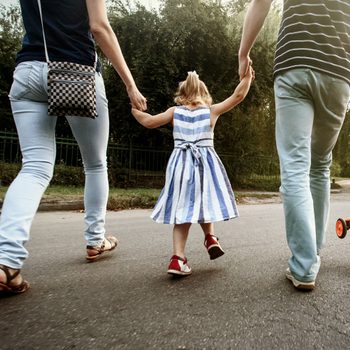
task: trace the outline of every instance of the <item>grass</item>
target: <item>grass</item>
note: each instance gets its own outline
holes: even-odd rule
[[[122,188],[110,188],[108,203],[108,210],[121,210],[137,208],[142,208],[146,209],[153,208],[157,200],[161,190],[159,189],[137,188],[130,188],[126,189]],[[62,203],[66,202],[67,204],[71,202],[77,203],[76,206],[82,209],[83,197],[84,190],[83,187],[52,185],[45,192],[42,203],[44,202],[49,203],[57,203],[58,207]],[[245,197],[246,198],[266,199],[274,196],[271,194],[267,194],[242,191],[235,191],[235,195],[237,202],[244,202]],[[3,199],[8,187],[0,186],[0,198]]]
[[[107,208],[110,210],[119,210],[137,208],[152,208],[155,204],[160,193],[160,189],[132,188],[128,189],[116,188],[110,188]],[[64,186],[56,186],[50,186],[45,193],[45,199],[47,200],[60,198],[63,199],[72,199],[83,200],[84,189],[82,187]]]
[[[128,189],[114,188],[110,188],[108,203],[108,210],[118,210],[136,208],[152,208],[155,204],[160,193],[160,189],[132,188]],[[44,195],[45,202],[55,201],[74,200],[82,202],[84,190],[83,187],[51,185],[46,191]],[[8,187],[0,186],[0,198],[4,198],[6,192]]]

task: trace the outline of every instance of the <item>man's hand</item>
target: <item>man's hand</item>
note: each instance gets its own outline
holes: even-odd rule
[[[249,56],[244,56],[246,57],[239,57],[239,73],[240,81],[242,80],[244,76],[248,73],[249,69],[252,64],[252,61]]]

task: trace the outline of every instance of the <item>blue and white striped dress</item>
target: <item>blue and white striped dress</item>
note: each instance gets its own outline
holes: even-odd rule
[[[151,216],[155,222],[167,224],[200,223],[208,223],[226,220],[237,217],[238,213],[234,196],[230,183],[223,165],[213,147],[213,130],[210,125],[210,109],[204,106],[191,110],[183,106],[177,106],[174,111],[173,126],[174,148],[167,165],[165,185],[159,197]]]

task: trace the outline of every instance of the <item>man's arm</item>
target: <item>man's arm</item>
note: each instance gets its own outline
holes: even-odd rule
[[[239,74],[241,80],[245,75],[251,62],[249,55],[252,47],[264,23],[266,17],[270,9],[273,0],[252,0],[249,6],[244,20],[243,27],[241,42],[239,52]]]

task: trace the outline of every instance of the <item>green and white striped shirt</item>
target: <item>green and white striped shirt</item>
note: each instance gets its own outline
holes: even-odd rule
[[[304,1],[296,0],[284,0],[283,15],[279,32],[275,56],[274,73],[275,76],[284,71],[300,67],[308,67],[337,77],[346,80],[350,85],[350,0],[308,0]]]

